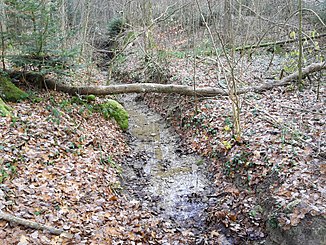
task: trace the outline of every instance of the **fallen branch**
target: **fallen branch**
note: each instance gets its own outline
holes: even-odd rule
[[[241,88],[238,92],[242,94],[245,93],[252,91],[250,92],[261,92],[272,89],[272,88],[277,87],[289,85],[293,82],[297,81],[298,77],[298,72],[295,72],[285,77],[281,80],[279,81],[275,81],[270,83],[266,83],[260,86],[256,87],[250,87],[242,89]],[[323,62],[319,63],[314,63],[310,65],[303,68],[302,72],[302,76],[304,77],[312,73],[326,69],[326,62]]]
[[[241,47],[239,47],[235,48],[235,51],[241,51],[249,49],[261,48],[266,47],[272,46],[281,45],[292,43],[299,41],[299,39],[297,38],[295,39],[290,39],[273,42],[259,43],[260,44],[249,45]],[[321,38],[326,36],[326,33],[324,33],[317,36],[311,36],[307,38],[307,37],[302,38],[302,40],[311,39],[316,39]]]
[[[167,84],[145,83],[126,84],[103,86],[70,86],[62,84],[50,79],[38,78],[36,74],[27,73],[25,74],[21,74],[27,81],[33,81],[45,84],[46,88],[63,92],[74,95],[78,94],[83,95],[91,94],[98,95],[103,95],[127,93],[177,93],[183,95],[193,96],[196,95],[202,97],[204,96],[209,97],[213,97],[219,95],[224,96],[228,96],[228,91],[223,89],[210,87],[198,87],[195,92],[192,86],[183,85]],[[254,92],[259,93],[277,87],[288,85],[297,80],[298,76],[298,72],[295,72],[279,81],[267,82],[260,86],[243,88],[238,90],[236,94],[243,94],[249,92]],[[302,72],[303,77],[309,74],[326,69],[326,62],[314,63],[304,68]],[[11,76],[15,77],[15,75],[20,75],[16,72],[12,72]]]
[[[37,222],[32,221],[25,219],[17,217],[8,213],[7,213],[0,211],[0,218],[9,222],[13,222],[24,226],[30,228],[40,230],[45,230],[52,234],[59,235],[61,235],[67,238],[72,238],[72,235],[66,232],[65,232],[61,229],[57,229],[57,228],[41,224]]]

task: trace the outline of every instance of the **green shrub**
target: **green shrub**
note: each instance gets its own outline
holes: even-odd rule
[[[113,38],[114,37],[115,37],[124,31],[125,27],[125,21],[121,18],[113,18],[108,24],[108,28],[109,36]]]

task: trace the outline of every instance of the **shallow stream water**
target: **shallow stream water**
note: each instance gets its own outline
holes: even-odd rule
[[[124,168],[124,181],[125,187],[130,194],[141,201],[143,206],[146,206],[158,215],[165,219],[169,219],[181,229],[189,229],[195,234],[201,234],[205,228],[206,209],[214,200],[210,196],[213,192],[206,160],[194,154],[185,154],[179,144],[180,138],[161,116],[149,109],[143,102],[138,100],[139,97],[134,95],[127,95],[120,100],[129,114],[129,123],[130,145],[134,154],[128,160]]]

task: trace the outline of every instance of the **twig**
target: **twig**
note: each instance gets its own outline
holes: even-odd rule
[[[65,232],[61,229],[57,229],[57,228],[41,224],[37,222],[32,221],[25,219],[17,217],[8,213],[7,213],[0,211],[0,218],[9,222],[13,222],[30,228],[40,230],[45,230],[51,233],[51,234],[60,235],[61,235],[67,238],[72,238],[73,236],[72,234]]]

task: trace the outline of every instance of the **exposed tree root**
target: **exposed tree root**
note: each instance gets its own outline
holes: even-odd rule
[[[43,230],[47,231],[52,234],[59,235],[61,235],[67,238],[72,238],[72,235],[66,232],[65,232],[61,229],[57,229],[57,228],[41,224],[37,222],[32,221],[25,219],[17,217],[8,213],[7,213],[0,211],[0,218],[9,222],[13,222],[24,226],[30,228],[39,230]]]

